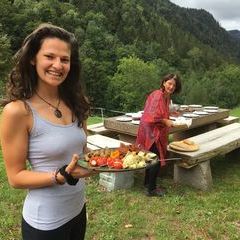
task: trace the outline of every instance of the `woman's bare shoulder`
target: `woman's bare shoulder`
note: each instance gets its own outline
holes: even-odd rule
[[[6,117],[8,117],[18,119],[22,117],[27,117],[29,115],[29,111],[27,107],[26,108],[27,104],[20,100],[16,100],[18,101],[13,101],[9,103],[4,106],[2,114]]]

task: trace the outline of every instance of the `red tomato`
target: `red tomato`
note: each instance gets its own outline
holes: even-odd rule
[[[107,164],[107,160],[106,157],[98,157],[97,162],[98,167],[99,166],[103,166]]]
[[[114,158],[108,157],[107,160],[107,164],[109,167],[113,167],[114,160],[112,159]]]
[[[122,169],[123,167],[123,165],[122,161],[115,161],[113,164],[113,168],[118,169]]]

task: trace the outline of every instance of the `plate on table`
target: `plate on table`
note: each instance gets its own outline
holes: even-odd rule
[[[179,110],[181,111],[185,111],[183,110],[187,111],[189,109],[189,105],[180,105],[180,106]]]
[[[204,106],[205,111],[206,109],[209,110],[218,110],[220,108],[216,106]]]
[[[214,113],[218,112],[218,109],[204,109],[205,112],[210,113]]]
[[[180,105],[180,108],[188,108],[190,106],[188,105]]]
[[[208,115],[209,113],[205,111],[194,111],[193,114],[202,115]]]
[[[133,117],[131,116],[135,113],[126,113],[125,115],[129,117]]]
[[[117,121],[126,122],[132,121],[132,118],[127,116],[120,116],[122,117],[117,117],[116,119]]]
[[[140,123],[140,120],[132,120],[131,123],[137,125],[141,124]]]
[[[136,113],[132,114],[132,119],[137,120],[139,120],[142,116],[142,114],[140,113]]]
[[[140,150],[133,145],[123,145],[118,148],[108,148],[96,150],[90,152],[86,154],[83,158],[78,161],[78,164],[82,167],[89,170],[93,170],[97,172],[119,172],[134,171],[148,168],[158,163],[159,163],[159,159],[157,155],[151,152]]]
[[[185,113],[184,112],[183,117],[191,118],[195,118],[200,116],[199,115],[192,113]]]
[[[202,105],[199,105],[193,104],[188,106],[191,108],[202,108]]]

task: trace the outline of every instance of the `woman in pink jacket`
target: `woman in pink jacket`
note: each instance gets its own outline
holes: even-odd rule
[[[173,122],[169,118],[169,110],[170,98],[172,94],[179,93],[181,90],[181,82],[179,76],[175,74],[169,74],[162,78],[160,89],[152,91],[147,98],[145,104],[144,111],[140,124],[137,137],[136,144],[145,150],[148,150],[155,153],[159,156],[160,160],[160,165],[156,165],[146,170],[145,177],[145,183],[144,183],[147,188],[147,196],[164,196],[164,190],[157,188],[156,183],[157,177],[159,173],[161,167],[166,165],[165,161],[167,149],[169,128],[173,126]]]

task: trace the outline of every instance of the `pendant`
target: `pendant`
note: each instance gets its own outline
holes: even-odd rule
[[[57,118],[61,118],[62,116],[62,114],[60,110],[59,109],[55,109],[54,113]]]

